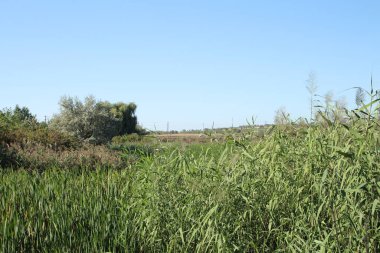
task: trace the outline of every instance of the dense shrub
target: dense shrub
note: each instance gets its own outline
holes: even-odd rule
[[[111,140],[114,136],[133,133],[136,132],[137,120],[135,113],[137,106],[133,103],[128,104],[122,103],[118,103],[112,104],[106,101],[96,101],[94,97],[88,96],[82,103],[78,98],[62,97],[60,101],[60,113],[53,118],[50,125],[55,128],[84,140],[97,144],[106,142]]]
[[[120,151],[110,149],[105,146],[83,145],[79,148],[71,149],[55,150],[44,145],[36,144],[26,144],[22,145],[16,144],[11,144],[5,151],[7,152],[4,160],[3,161],[3,168],[10,167],[15,168],[21,168],[29,170],[35,170],[42,171],[54,167],[58,167],[62,169],[89,169],[104,168],[123,169],[129,164],[135,162],[135,160],[128,156],[122,156]]]
[[[33,158],[26,155],[26,149],[33,153],[33,150],[39,150],[47,155],[52,155],[52,152],[61,151],[70,149],[79,148],[81,144],[78,139],[73,136],[48,127],[46,123],[39,123],[26,107],[21,108],[17,106],[13,109],[6,109],[0,112],[0,167],[11,167],[15,168],[22,167],[28,167],[31,163],[26,161]],[[40,168],[45,164],[44,160],[41,160],[41,165],[37,166]]]
[[[143,140],[144,136],[139,135],[136,133],[127,135],[120,136],[116,136],[112,138],[112,143],[115,144],[122,144],[132,142],[139,142]]]

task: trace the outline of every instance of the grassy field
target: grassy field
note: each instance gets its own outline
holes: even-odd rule
[[[255,130],[241,134],[233,134],[216,143],[178,144],[163,144],[146,153],[142,148],[125,149],[123,155],[138,157],[135,162],[122,169],[99,167],[95,169],[65,169],[53,167],[43,171],[1,169],[0,174],[0,251],[6,252],[223,252],[378,252],[380,237],[380,134],[377,121],[363,122],[359,120],[348,125],[334,124],[315,126],[292,126],[270,129],[265,136],[258,138]]]

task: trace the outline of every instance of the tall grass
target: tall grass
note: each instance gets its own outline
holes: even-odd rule
[[[349,124],[333,123],[301,127],[284,126],[271,129],[271,133],[253,143],[249,136],[232,138],[223,144],[201,144],[168,148],[142,157],[136,164],[130,165],[125,170],[99,169],[95,171],[50,169],[40,173],[0,171],[0,249],[4,252],[16,252],[35,251],[40,252],[71,251],[102,252],[106,251],[121,252],[314,252],[379,252],[380,235],[380,135],[378,122],[374,119],[364,120],[354,115]]]

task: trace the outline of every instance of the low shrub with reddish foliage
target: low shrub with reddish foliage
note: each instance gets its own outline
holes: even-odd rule
[[[128,166],[128,164],[134,162],[121,156],[119,151],[111,150],[105,146],[98,146],[86,145],[76,149],[55,150],[42,144],[11,144],[6,150],[8,159],[4,160],[2,167],[22,168],[32,170],[44,170],[53,167],[58,167],[64,169],[75,169],[79,168],[88,169],[95,169],[99,167],[106,168],[122,169]]]
[[[56,130],[41,126],[31,129],[29,128],[19,127],[11,129],[7,129],[3,131],[0,141],[9,145],[13,143],[22,144],[35,143],[47,146],[48,147],[62,150],[62,149],[78,147],[80,146],[80,142],[74,137]]]

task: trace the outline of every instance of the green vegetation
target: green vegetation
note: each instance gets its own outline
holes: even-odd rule
[[[105,143],[111,140],[115,136],[134,133],[138,133],[137,126],[137,118],[135,114],[137,106],[133,103],[127,104],[119,102],[119,103],[112,104],[106,101],[96,101],[94,97],[88,96],[82,103],[78,98],[62,97],[59,104],[60,104],[61,110],[59,114],[54,117],[51,123],[52,127],[60,130],[76,137],[82,140],[86,140],[93,143]]]
[[[110,154],[108,160],[93,160],[70,167],[70,163],[46,163],[43,168],[34,169],[39,163],[29,164],[27,170],[3,167],[0,174],[0,249],[4,252],[74,252],[282,252],[378,252],[380,247],[380,125],[378,120],[379,104],[378,94],[371,91],[370,102],[347,114],[344,120],[331,114],[337,108],[327,108],[319,113],[320,123],[308,124],[287,123],[271,127],[263,134],[261,129],[253,128],[240,133],[233,131],[213,143],[188,144],[184,143],[161,143],[157,140],[135,135],[114,138],[110,149],[105,146],[86,146],[63,148],[56,152],[62,155],[79,151],[78,157],[92,157],[81,150],[87,148],[95,156],[103,157],[105,153]]]

